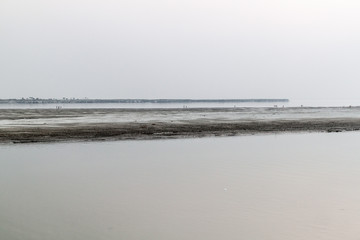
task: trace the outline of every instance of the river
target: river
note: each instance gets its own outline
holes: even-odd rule
[[[358,146],[360,136],[358,132],[345,133],[317,133],[244,136],[238,137],[166,140],[44,144],[0,145],[0,238],[8,240],[26,239],[31,240],[60,240],[64,239],[81,240],[143,239],[150,240],[197,239],[250,239],[255,240],[272,239],[276,240],[301,239],[358,239],[360,219],[360,150]]]

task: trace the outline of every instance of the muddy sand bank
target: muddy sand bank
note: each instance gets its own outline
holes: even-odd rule
[[[290,132],[336,132],[360,130],[360,108],[239,108],[235,109],[63,109],[59,110],[51,109],[0,109],[0,143],[56,142],[61,141],[88,141],[142,139],[156,139],[179,138],[214,136],[226,136]]]

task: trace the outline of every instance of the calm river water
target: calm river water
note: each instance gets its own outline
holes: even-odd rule
[[[358,239],[360,235],[360,147],[360,132],[346,133],[284,134],[278,135],[194,139],[79,143],[14,145],[0,145],[0,239],[53,240],[111,240],[127,239],[161,240],[190,239],[207,240],[230,239],[273,240],[322,239]]]

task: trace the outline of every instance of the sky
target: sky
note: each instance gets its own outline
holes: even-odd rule
[[[23,97],[60,98],[64,97],[87,98],[278,98],[301,99],[360,99],[360,1],[352,0],[184,0],[0,0],[0,98],[19,98]]]

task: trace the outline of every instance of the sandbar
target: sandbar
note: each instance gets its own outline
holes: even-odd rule
[[[0,143],[25,143],[48,142],[79,141],[129,140],[187,138],[214,136],[229,136],[295,132],[332,132],[355,131],[360,130],[360,107],[351,108],[223,108],[175,109],[0,109]]]

